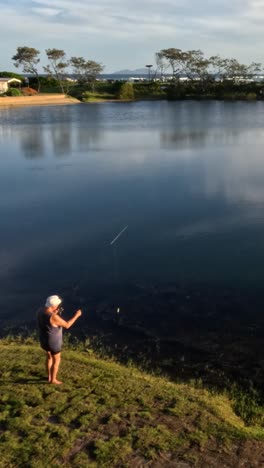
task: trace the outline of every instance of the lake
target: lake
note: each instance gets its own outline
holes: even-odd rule
[[[85,284],[90,291],[114,284],[138,283],[156,284],[177,282],[228,285],[241,288],[261,286],[264,276],[264,102],[156,102],[112,103],[0,109],[0,216],[1,222],[0,241],[1,316],[11,313],[19,316],[35,304],[39,305],[50,294],[61,293],[76,284]],[[110,243],[124,230],[115,242]]]

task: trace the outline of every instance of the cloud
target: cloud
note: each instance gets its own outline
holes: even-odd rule
[[[143,60],[162,48],[169,47],[178,47],[184,49],[201,48],[208,55],[219,53],[225,56],[233,55],[245,62],[249,60],[259,60],[261,51],[255,47],[264,40],[264,32],[262,27],[264,16],[264,0],[214,0],[214,2],[191,0],[134,0],[132,8],[130,0],[98,0],[88,2],[84,0],[37,0],[33,1],[25,0],[18,2],[11,0],[7,3],[0,0],[1,9],[0,28],[4,40],[8,32],[10,45],[21,44],[21,39],[37,43],[37,47],[44,49],[57,45],[53,42],[56,38],[60,46],[70,48],[70,55],[85,55],[83,51],[88,50],[89,54],[95,56],[100,55],[99,60],[116,63],[139,66]],[[6,53],[2,48],[2,54]]]
[[[62,10],[58,9],[50,8],[41,8],[35,7],[37,8],[32,8],[32,12],[37,14],[41,16],[48,17],[56,16],[60,13],[62,13]]]

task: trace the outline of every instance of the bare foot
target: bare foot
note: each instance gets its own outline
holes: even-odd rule
[[[64,382],[57,380],[53,380],[55,381],[51,381],[50,383],[58,385],[62,384]]]

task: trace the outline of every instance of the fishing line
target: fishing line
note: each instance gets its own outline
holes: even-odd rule
[[[114,245],[116,242],[128,228],[128,225],[124,227],[110,243],[110,246],[113,246],[112,253],[113,251],[113,263],[115,280],[118,281],[119,277],[118,259],[118,255],[116,245]]]
[[[113,245],[123,233],[127,230],[128,226],[128,225],[124,227],[119,233],[110,243],[110,245]]]
[[[118,283],[119,279],[119,267],[118,256],[117,247],[115,244],[116,242],[123,234],[128,228],[128,225],[126,225],[114,238],[109,244],[112,248],[113,245],[112,251],[113,257],[113,262],[114,278],[116,283]],[[76,283],[76,287],[69,288],[74,291],[74,289],[76,290],[80,289],[81,285],[83,285],[86,280],[86,275],[85,275]],[[121,313],[120,312],[120,308],[118,306],[117,310],[117,314]],[[68,287],[67,290],[63,291],[62,296],[64,292],[68,292]]]

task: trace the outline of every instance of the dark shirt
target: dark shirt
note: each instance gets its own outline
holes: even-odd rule
[[[52,313],[47,313],[44,308],[40,308],[37,313],[38,326],[39,330],[39,334],[40,344],[43,349],[52,353],[55,354],[60,352],[62,347],[62,327],[55,327],[51,325],[50,320]]]

